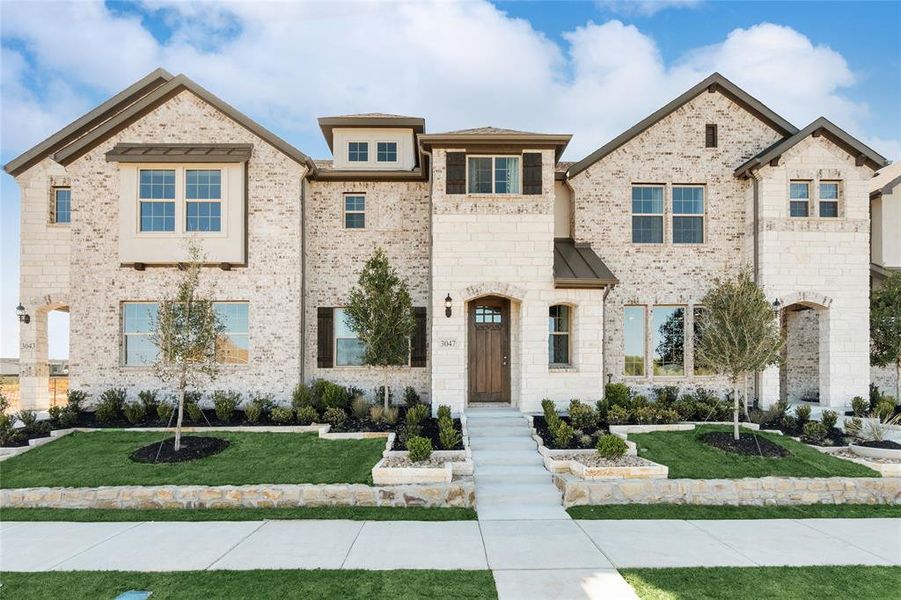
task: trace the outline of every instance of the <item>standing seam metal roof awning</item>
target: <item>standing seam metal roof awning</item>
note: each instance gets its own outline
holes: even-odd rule
[[[555,284],[555,288],[600,288],[617,284],[617,279],[587,243],[576,243],[570,238],[555,238],[554,243],[554,260],[553,267]]]
[[[250,144],[134,144],[121,143],[105,154],[107,162],[246,162],[251,156],[254,147]]]

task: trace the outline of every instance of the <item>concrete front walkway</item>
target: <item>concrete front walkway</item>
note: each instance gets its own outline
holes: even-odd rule
[[[723,521],[575,521],[574,520],[521,520],[430,522],[323,521],[83,523],[49,522],[5,522],[0,525],[0,571],[101,570],[169,571],[215,569],[492,569],[501,599],[634,598],[634,593],[614,569],[621,567],[804,565],[901,565],[901,519],[836,519]]]

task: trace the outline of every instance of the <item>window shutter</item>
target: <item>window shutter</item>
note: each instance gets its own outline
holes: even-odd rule
[[[334,309],[330,307],[319,307],[317,314],[317,366],[320,368],[333,368],[334,332],[333,320],[334,318]]]
[[[464,152],[448,152],[446,155],[446,194],[465,194],[466,190],[466,156]]]
[[[717,124],[707,124],[705,128],[705,147],[710,148],[714,148],[718,146]]]
[[[542,193],[542,157],[540,153],[523,153],[523,194],[530,195],[537,195]]]
[[[415,330],[411,338],[411,367],[426,367],[427,359],[427,311],[426,307],[415,307],[414,311],[416,326]]]

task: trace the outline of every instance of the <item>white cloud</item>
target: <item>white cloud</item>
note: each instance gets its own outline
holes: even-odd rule
[[[702,0],[597,0],[596,4],[601,8],[606,9],[612,12],[624,15],[633,16],[631,15],[649,17],[654,15],[661,11],[672,8],[694,8],[702,5]]]

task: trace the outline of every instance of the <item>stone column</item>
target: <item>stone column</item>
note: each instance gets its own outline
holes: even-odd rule
[[[19,378],[20,392],[19,409],[44,410],[49,407],[49,380],[47,310],[36,310],[32,307],[26,307],[26,311],[30,314],[32,320],[28,324],[20,322],[19,335],[20,342],[19,357]]]

